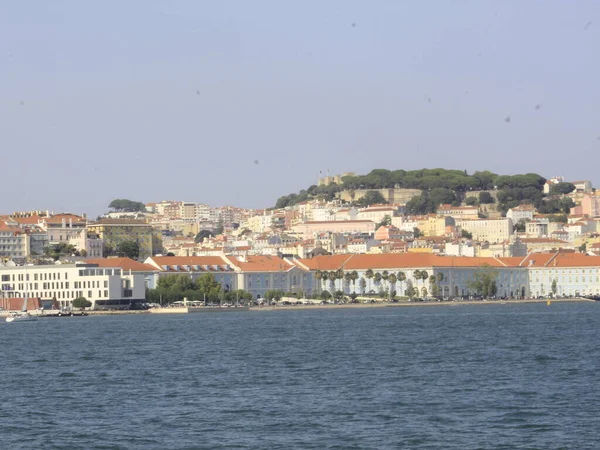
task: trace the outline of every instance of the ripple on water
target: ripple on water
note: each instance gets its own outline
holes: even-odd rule
[[[110,316],[62,322],[38,321],[35,328],[3,328],[8,342],[0,372],[6,390],[0,401],[0,449],[161,449],[234,448],[253,449],[396,448],[431,449],[594,448],[599,441],[600,391],[594,388],[600,368],[600,310],[597,304],[554,305],[552,315],[537,305],[482,306],[310,311],[283,311],[276,313],[238,313],[171,317],[143,316]],[[60,352],[27,344],[33,341],[41,342],[49,335],[60,341]]]

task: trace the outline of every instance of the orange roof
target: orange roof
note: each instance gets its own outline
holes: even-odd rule
[[[221,256],[154,256],[150,258],[157,266],[161,267],[164,266],[192,266],[196,265],[198,266],[207,265],[211,266],[213,265],[222,266],[228,264]]]
[[[34,216],[24,217],[11,217],[11,220],[23,225],[32,224],[37,224],[40,222],[41,218],[36,215],[32,215]]]
[[[87,220],[86,219],[80,216],[68,213],[63,213],[65,214],[59,214],[43,219],[48,223],[57,223],[62,222],[63,218],[68,223],[70,218],[74,222],[84,222]]]
[[[304,259],[300,261],[312,270],[336,270],[342,268],[346,270],[383,269],[408,268],[435,267],[479,267],[485,264],[496,267],[505,267],[500,261],[494,258],[472,257],[458,257],[434,255],[430,253],[396,253],[394,254],[369,254],[317,256],[311,259]]]
[[[285,260],[276,256],[264,255],[253,255],[246,258],[248,259],[244,262],[233,256],[228,256],[228,258],[232,263],[243,271],[248,272],[280,272],[287,271],[295,267]]]
[[[357,223],[361,223],[365,224],[370,223],[374,224],[375,223],[369,220],[342,220],[340,221],[308,221],[303,223],[306,224],[338,224]]]
[[[149,264],[145,264],[131,259],[129,258],[124,257],[120,258],[112,258],[90,259],[85,260],[85,264],[96,264],[100,267],[107,267],[120,268],[124,271],[141,272],[146,272],[151,271],[155,272],[157,269],[153,266]]]

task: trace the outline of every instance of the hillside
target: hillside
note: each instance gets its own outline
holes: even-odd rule
[[[486,204],[497,203],[497,209],[504,214],[509,209],[524,203],[531,203],[542,213],[552,214],[557,213],[566,213],[574,204],[570,198],[563,196],[573,185],[568,186],[560,192],[549,196],[542,193],[546,179],[540,175],[532,173],[513,175],[500,175],[487,171],[478,171],[470,175],[465,171],[441,169],[423,169],[415,171],[376,169],[365,175],[345,176],[339,184],[333,183],[319,186],[313,185],[299,192],[280,197],[277,201],[275,207],[280,208],[293,205],[311,199],[317,199],[328,201],[338,198],[342,198],[357,206],[367,206],[371,204],[386,202],[385,196],[381,194],[382,189],[418,190],[409,193],[411,198],[407,203],[407,212],[414,214],[422,214],[435,211],[439,204]],[[469,196],[473,191],[479,191],[477,197]],[[492,196],[489,191],[496,191]]]

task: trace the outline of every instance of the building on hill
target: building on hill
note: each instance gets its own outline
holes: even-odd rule
[[[473,239],[479,241],[486,241],[490,243],[496,243],[509,240],[513,232],[513,221],[509,218],[505,218],[503,219],[489,219],[467,220],[457,220],[457,226],[472,234]]]
[[[600,217],[600,191],[597,191],[593,193],[584,193],[581,198],[580,204],[571,209],[571,215],[585,215],[591,217]]]
[[[444,204],[437,207],[436,214],[444,216],[449,216],[456,219],[477,219],[479,216],[479,208],[476,206],[455,206],[448,204]]]
[[[27,235],[18,226],[8,225],[4,221],[0,221],[0,258],[6,260],[21,259],[26,258],[29,254],[29,240]]]
[[[149,223],[141,220],[113,219],[102,219],[87,226],[88,231],[97,235],[103,240],[105,248],[115,250],[121,242],[128,241],[136,241],[139,247],[139,259],[142,260],[154,254],[162,252],[162,237],[159,236],[159,232],[155,231]]]
[[[530,204],[523,204],[516,207],[509,209],[506,214],[506,217],[512,219],[513,223],[515,224],[522,220],[525,221],[529,221],[533,220],[534,216],[537,212],[534,206]]]
[[[331,233],[350,234],[363,233],[372,234],[374,233],[376,224],[370,220],[349,220],[347,221],[319,221],[299,223],[291,227],[291,231],[305,239],[310,238],[320,233]]]
[[[593,189],[591,181],[587,180],[580,180],[576,181],[571,181],[570,183],[574,185],[577,192],[584,193],[592,193]]]

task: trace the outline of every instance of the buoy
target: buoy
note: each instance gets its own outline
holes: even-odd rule
[[[547,302],[548,307],[549,306],[551,305],[551,301],[549,299]]]

